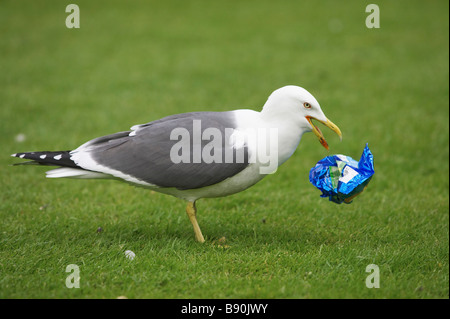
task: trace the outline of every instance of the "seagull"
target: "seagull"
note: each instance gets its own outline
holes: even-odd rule
[[[226,196],[240,192],[255,184],[267,175],[272,174],[294,153],[304,133],[312,131],[319,139],[320,143],[328,150],[328,145],[321,131],[312,121],[318,121],[333,131],[342,139],[342,134],[339,128],[326,117],[315,97],[302,87],[290,85],[278,89],[271,93],[260,112],[248,109],[243,109],[221,112],[194,112],[172,115],[144,124],[132,126],[130,130],[96,138],[85,143],[75,149],[67,151],[17,152],[11,156],[31,161],[17,163],[13,165],[32,164],[55,166],[59,167],[46,172],[46,178],[105,179],[113,179],[173,196],[187,201],[186,212],[193,227],[196,240],[201,243],[205,241],[197,220],[196,201],[201,198],[212,198]]]

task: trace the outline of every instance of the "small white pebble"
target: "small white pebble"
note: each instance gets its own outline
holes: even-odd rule
[[[126,250],[125,253],[125,255],[128,259],[133,260],[135,257],[135,253],[130,250]]]
[[[26,139],[26,135],[22,133],[20,133],[15,136],[15,141],[19,143],[21,143],[25,141]]]

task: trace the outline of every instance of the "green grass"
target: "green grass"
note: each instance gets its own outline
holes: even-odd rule
[[[122,295],[132,298],[449,298],[449,174],[448,1],[378,1],[381,13],[381,29],[365,28],[365,3],[358,1],[215,1],[96,2],[77,0],[81,13],[81,29],[65,28],[65,1],[0,1],[0,188],[0,298],[115,298]],[[10,167],[16,161],[8,155],[19,151],[72,149],[95,137],[127,129],[131,126],[179,112],[248,108],[259,110],[272,90],[288,84],[302,85],[317,97],[326,115],[342,129],[343,141],[324,130],[332,153],[342,153],[358,159],[367,141],[374,155],[376,172],[367,190],[350,205],[336,205],[321,197],[308,180],[309,169],[327,154],[313,134],[306,135],[292,158],[270,176],[246,191],[226,198],[200,200],[198,218],[207,242],[196,243],[182,200],[111,181],[46,180],[43,167]],[[365,285],[367,264],[379,265],[381,289],[368,289]],[[81,289],[66,289],[66,265],[80,266]],[[123,254],[128,248],[137,254],[131,262]],[[24,134],[27,140],[17,143],[16,135]]]

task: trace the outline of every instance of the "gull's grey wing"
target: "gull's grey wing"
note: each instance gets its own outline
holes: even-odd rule
[[[238,173],[248,166],[248,150],[246,146],[236,151],[229,142],[229,134],[235,127],[235,120],[233,112],[194,112],[174,115],[142,125],[133,126],[131,132],[122,132],[95,139],[85,144],[85,150],[96,164],[112,169],[131,176],[139,180],[161,187],[174,187],[180,189],[194,189],[216,184]],[[193,154],[194,148],[198,149],[200,141],[200,150],[211,141],[207,140],[195,141],[194,136],[194,120],[200,121],[202,134],[207,128],[216,128],[221,134],[221,148],[213,148],[220,153],[221,161],[209,163],[205,162],[202,156],[199,163],[194,163]],[[189,163],[175,163],[171,158],[171,149],[180,140],[171,140],[171,132],[175,129],[181,129],[190,134],[189,151]],[[230,157],[225,158],[225,154],[234,154],[232,163],[226,163]],[[236,152],[243,152],[242,161],[238,162]],[[214,142],[220,142],[215,137]]]

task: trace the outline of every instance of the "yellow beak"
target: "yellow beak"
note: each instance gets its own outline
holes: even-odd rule
[[[314,133],[319,139],[320,143],[328,150],[329,148],[328,144],[319,128],[312,123],[312,119],[316,120],[320,122],[329,128],[337,134],[340,138],[341,141],[342,139],[342,134],[339,128],[339,127],[329,120],[323,121],[307,116],[306,118],[310,124]]]

